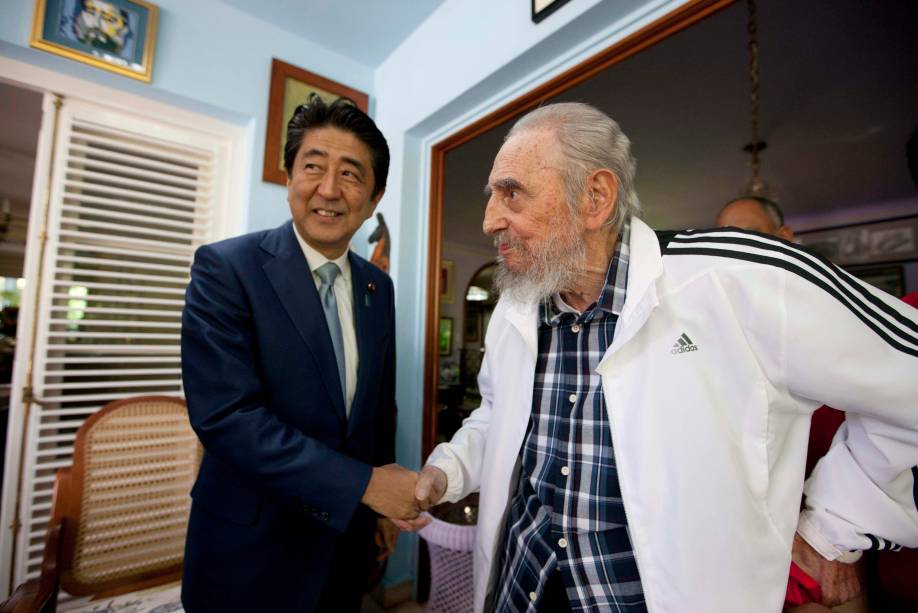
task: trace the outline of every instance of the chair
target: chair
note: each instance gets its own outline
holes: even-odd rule
[[[475,540],[478,503],[478,494],[473,494],[459,502],[435,507],[431,513],[431,522],[419,531],[419,535],[426,541],[430,558],[430,593],[425,609],[426,613],[472,612],[473,606],[473,552]]]
[[[76,434],[72,467],[59,470],[55,481],[51,516],[40,578],[24,584],[0,609],[0,613],[15,613],[55,611],[58,588],[77,596],[111,596],[180,580],[190,502],[189,496],[203,451],[190,425],[183,399],[159,396],[143,396],[111,402],[85,421]]]

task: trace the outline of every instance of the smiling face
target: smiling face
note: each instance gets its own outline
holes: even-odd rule
[[[345,252],[353,235],[365,220],[372,215],[383,191],[373,197],[374,179],[370,149],[351,132],[332,127],[314,128],[305,133],[292,165],[287,182],[288,200],[294,225],[302,238],[311,246],[330,259],[335,259]]]

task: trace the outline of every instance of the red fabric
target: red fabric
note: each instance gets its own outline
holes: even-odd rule
[[[879,554],[877,560],[877,571],[882,586],[888,594],[896,598],[906,600],[914,604],[918,604],[918,565],[918,549],[911,549],[905,548],[900,551],[884,551]]]
[[[792,560],[790,568],[789,580],[785,600],[784,608],[806,604],[812,602],[819,603],[822,599],[822,595],[820,585],[794,562]]]
[[[805,475],[808,477],[819,459],[823,457],[828,451],[835,433],[845,419],[845,413],[824,404],[813,413],[811,422]]]

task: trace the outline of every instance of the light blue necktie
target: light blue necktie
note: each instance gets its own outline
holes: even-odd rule
[[[342,396],[346,404],[346,377],[343,338],[335,294],[333,287],[335,279],[340,272],[338,265],[333,262],[328,262],[315,270],[321,280],[321,285],[319,289],[319,293],[335,353],[342,391]]]

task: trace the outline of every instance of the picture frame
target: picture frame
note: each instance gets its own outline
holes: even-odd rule
[[[840,266],[852,266],[912,261],[918,259],[918,214],[904,217],[797,232],[796,239],[801,244]]]
[[[568,2],[570,0],[531,0],[532,16],[532,20],[535,24],[540,22],[552,14]]]
[[[314,92],[330,102],[340,97],[347,97],[354,101],[358,108],[367,113],[369,98],[367,94],[322,76],[282,61],[276,58],[272,58],[269,98],[267,112],[266,137],[263,164],[262,181],[285,185],[287,178],[283,157],[287,125],[296,108],[305,101],[308,95]]]
[[[905,294],[905,280],[904,269],[902,265],[888,265],[886,266],[852,267],[847,269],[849,273],[867,283],[898,298],[902,298]]]
[[[443,304],[452,304],[454,299],[453,287],[454,285],[454,261],[443,259],[440,265],[440,302]]]
[[[144,0],[36,0],[29,46],[147,83],[151,83],[159,13],[159,7]]]
[[[438,338],[439,356],[447,356],[451,355],[452,351],[453,323],[453,317],[439,317]]]

